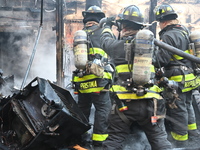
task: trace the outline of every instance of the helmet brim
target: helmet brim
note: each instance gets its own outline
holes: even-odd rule
[[[155,19],[160,22],[171,20],[174,20],[178,18],[178,15],[176,13],[172,13],[164,16],[160,16],[159,18]]]

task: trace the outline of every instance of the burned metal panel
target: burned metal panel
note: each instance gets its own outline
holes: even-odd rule
[[[18,139],[21,144],[21,145],[25,145],[26,144],[32,139],[33,139],[34,136],[36,136],[36,134],[32,128],[31,129],[31,125],[27,117],[26,118],[26,113],[22,110],[24,110],[21,106],[19,102],[18,104],[18,101],[13,99],[11,102],[12,107],[13,111],[16,115],[13,120],[11,125],[13,130],[15,131],[19,139]]]
[[[23,90],[9,98],[7,103],[3,107],[0,111],[0,117],[2,118],[1,127],[0,134],[5,135],[9,133],[9,137],[15,137],[13,142],[9,140],[5,137],[6,143],[11,145],[14,143],[17,143],[18,148],[29,149],[44,145],[46,145],[50,148],[57,148],[66,146],[71,143],[73,139],[77,139],[84,133],[90,129],[90,125],[83,114],[78,107],[75,101],[68,90],[63,89],[52,83],[46,80],[40,78],[36,78],[26,86]]]

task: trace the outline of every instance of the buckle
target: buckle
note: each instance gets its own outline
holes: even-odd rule
[[[181,69],[187,71],[188,69],[188,67],[184,66],[180,66]]]

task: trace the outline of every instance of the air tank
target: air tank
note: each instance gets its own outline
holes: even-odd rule
[[[198,31],[194,31],[196,32],[192,32],[190,35],[191,44],[192,43],[194,43],[195,53],[195,54],[199,59],[200,57],[200,32]],[[200,67],[200,64],[197,65]]]
[[[133,82],[138,85],[142,85],[142,86],[146,84],[150,81],[151,73],[152,61],[152,57],[154,45],[154,35],[150,30],[145,29],[138,31],[138,33],[136,34],[135,43],[135,54],[133,64],[133,70],[132,74]]]
[[[74,53],[74,60],[75,66],[76,68],[81,70],[85,69],[87,61],[88,61],[87,42],[88,44],[87,37],[87,33],[83,30],[79,30],[75,32],[74,39],[74,45],[73,49]]]

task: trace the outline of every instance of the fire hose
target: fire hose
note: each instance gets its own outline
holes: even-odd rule
[[[176,54],[185,58],[189,60],[198,64],[200,64],[200,58],[197,57],[193,55],[186,53],[183,51],[179,49],[165,43],[156,39],[154,39],[154,43],[155,45],[160,47],[166,50]]]

